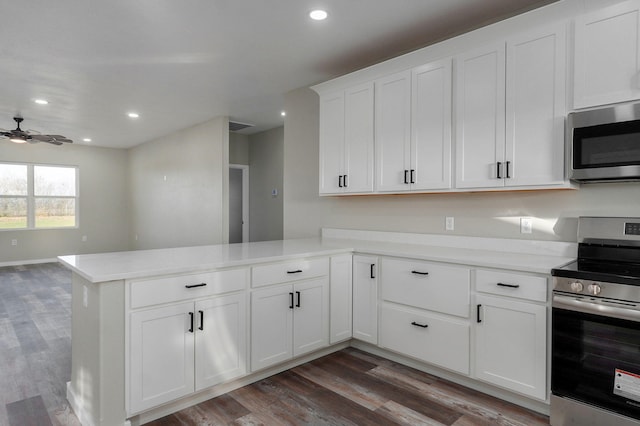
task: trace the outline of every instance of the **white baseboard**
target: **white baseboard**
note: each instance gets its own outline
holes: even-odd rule
[[[50,258],[48,259],[34,259],[18,261],[2,262],[0,262],[0,267],[11,266],[16,266],[33,264],[50,263],[56,263],[58,262],[57,258]]]

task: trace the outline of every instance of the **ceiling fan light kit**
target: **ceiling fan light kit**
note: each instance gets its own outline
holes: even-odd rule
[[[27,143],[25,142],[33,143],[44,142],[56,145],[61,145],[64,143],[72,143],[73,141],[61,135],[34,134],[29,131],[25,131],[20,128],[20,124],[24,119],[21,117],[13,117],[17,124],[17,128],[11,131],[1,130],[0,133],[0,137],[9,139],[11,142],[18,143]]]

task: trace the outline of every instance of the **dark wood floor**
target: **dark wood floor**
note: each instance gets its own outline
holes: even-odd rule
[[[448,425],[460,426],[481,425],[514,425],[525,426],[548,425],[548,418],[513,405],[353,348],[349,348],[149,423],[150,426],[183,425]],[[71,348],[70,323],[70,273],[57,264],[36,265],[0,268],[0,425],[17,426],[79,425],[65,398],[66,382],[70,380]]]

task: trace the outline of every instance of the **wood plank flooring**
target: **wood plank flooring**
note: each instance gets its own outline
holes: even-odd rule
[[[548,417],[524,409],[520,407],[353,348],[349,348],[316,360],[152,422],[148,426],[214,425],[370,425],[525,426],[548,425]]]
[[[548,418],[505,402],[353,348],[348,348],[152,422],[150,426],[205,425],[378,425],[525,426],[548,425]],[[54,263],[0,268],[0,426],[75,426],[79,425],[66,400],[66,382],[70,380],[71,350],[70,320],[71,280],[69,271]]]

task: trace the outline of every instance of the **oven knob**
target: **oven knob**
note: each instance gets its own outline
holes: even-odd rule
[[[575,292],[582,292],[583,290],[583,285],[581,282],[577,281],[573,282],[570,285],[571,290]]]
[[[599,284],[595,283],[588,285],[587,291],[589,292],[589,293],[597,296],[598,295],[601,293],[601,287]]]

